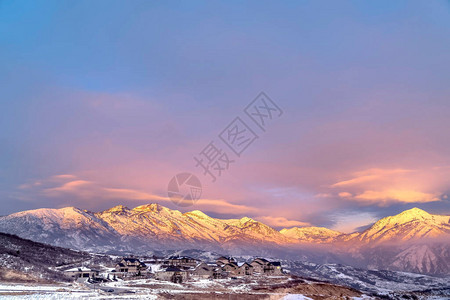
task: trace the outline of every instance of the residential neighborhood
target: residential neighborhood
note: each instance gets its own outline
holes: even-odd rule
[[[279,261],[272,261],[262,258],[258,258],[248,261],[237,261],[235,258],[222,256],[213,261],[204,261],[186,256],[181,256],[159,257],[154,256],[149,258],[123,257],[117,260],[115,265],[102,271],[83,266],[71,268],[64,271],[67,276],[75,279],[84,278],[88,278],[92,280],[112,280],[123,279],[121,280],[144,278],[152,278],[156,280],[167,281],[178,283],[203,279],[220,279],[255,276],[259,277],[266,276],[281,276],[285,274]]]

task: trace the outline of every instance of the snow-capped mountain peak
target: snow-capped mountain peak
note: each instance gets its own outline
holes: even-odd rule
[[[421,209],[417,208],[413,208],[408,210],[404,211],[397,215],[392,217],[391,216],[392,220],[395,220],[400,223],[403,222],[408,222],[412,220],[424,220],[431,219],[432,215],[425,211]]]
[[[210,218],[210,217],[201,211],[199,210],[193,210],[195,211],[191,211],[184,214],[184,215],[193,216],[204,219]]]
[[[450,234],[450,216],[433,215],[423,210],[417,208],[413,208],[402,212],[396,215],[383,218],[355,238],[366,243],[377,243],[389,241],[397,241],[401,240],[405,241],[423,238],[434,238],[438,236]]]
[[[127,207],[122,205],[118,205],[102,212],[103,213],[116,213],[120,212],[125,213],[123,212],[128,212],[131,210]]]
[[[149,204],[143,205],[133,208],[133,211],[144,211],[159,212],[167,208],[159,204],[153,203]]]

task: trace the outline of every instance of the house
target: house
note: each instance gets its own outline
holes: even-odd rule
[[[246,263],[241,264],[235,272],[236,275],[244,276],[253,275],[253,266],[245,262]]]
[[[146,273],[146,265],[135,258],[123,258],[117,265],[116,263],[115,269],[117,273],[127,273],[127,275],[142,275]]]
[[[73,278],[94,278],[98,276],[100,271],[84,267],[76,267],[64,271],[65,274]]]
[[[253,268],[253,272],[256,273],[263,274],[264,272],[264,268],[268,261],[264,259],[254,259],[250,264]]]
[[[236,263],[236,260],[235,259],[231,257],[226,257],[222,256],[220,257],[216,260],[216,264],[220,266],[223,266],[229,263]]]
[[[187,271],[175,266],[169,266],[162,270],[155,273],[155,279],[158,280],[170,281],[176,283],[181,283],[185,281],[189,278],[189,275]]]
[[[154,255],[150,257],[145,259],[144,262],[146,264],[160,264],[164,262],[164,259],[161,257],[159,257]]]
[[[198,263],[199,262],[195,259],[190,257],[184,256],[171,256],[164,261],[164,264],[168,266],[176,266],[184,268],[187,268],[196,267]]]
[[[283,274],[282,268],[280,262],[271,262],[263,258],[258,258],[253,260],[250,264],[253,268],[254,273],[264,274],[271,275],[279,275]]]
[[[238,269],[239,268],[237,264],[232,262],[231,262],[222,266],[222,269],[226,272],[231,275],[237,275]]]
[[[228,273],[225,271],[220,267],[215,266],[213,269],[212,279],[223,279],[228,277]]]
[[[282,275],[283,273],[282,269],[281,264],[280,262],[269,262],[264,268],[264,274],[273,275]]]
[[[194,277],[204,279],[212,278],[214,274],[215,268],[214,266],[210,266],[203,262],[196,266],[194,270],[191,271],[191,275]]]

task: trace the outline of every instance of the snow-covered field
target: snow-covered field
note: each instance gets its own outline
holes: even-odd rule
[[[284,299],[289,300],[300,299],[304,300],[311,299],[311,298],[300,293],[297,286],[290,295],[288,286],[284,286],[280,289],[265,289],[272,284],[279,285],[285,284],[290,281],[287,277],[275,277],[261,281],[241,278],[234,279],[209,280],[205,279],[178,284],[151,279],[147,279],[110,282],[95,286],[86,282],[82,283],[75,282],[71,284],[49,285],[23,284],[0,284],[0,299],[120,299],[170,299],[174,297],[181,299],[187,298],[192,299],[201,299],[206,298],[211,299],[211,296],[218,299],[228,299],[228,295],[238,296],[238,298],[253,299]],[[310,288],[309,283],[301,283],[302,288]]]

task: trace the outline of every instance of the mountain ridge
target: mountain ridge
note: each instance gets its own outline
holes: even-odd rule
[[[296,255],[301,252],[303,256],[325,261],[334,260],[373,266],[382,265],[386,268],[384,256],[389,252],[390,262],[387,267],[417,271],[445,273],[450,270],[450,265],[439,266],[447,257],[450,247],[450,216],[434,215],[417,208],[410,209],[393,216],[382,218],[364,231],[348,234],[321,227],[294,227],[277,230],[263,223],[248,217],[237,219],[220,219],[211,217],[198,210],[183,213],[177,210],[173,210],[156,203],[152,203],[131,208],[120,205],[98,212],[92,212],[74,207],[68,207],[57,209],[39,209],[14,213],[0,218],[0,231],[57,246],[83,250],[103,252],[120,251],[144,252],[150,249],[174,249],[186,247],[194,247],[205,250],[224,250],[236,254],[244,254],[257,252],[261,254],[278,253],[285,255]],[[419,246],[428,239],[448,240],[448,244]],[[384,247],[389,244],[395,243],[395,247]]]

